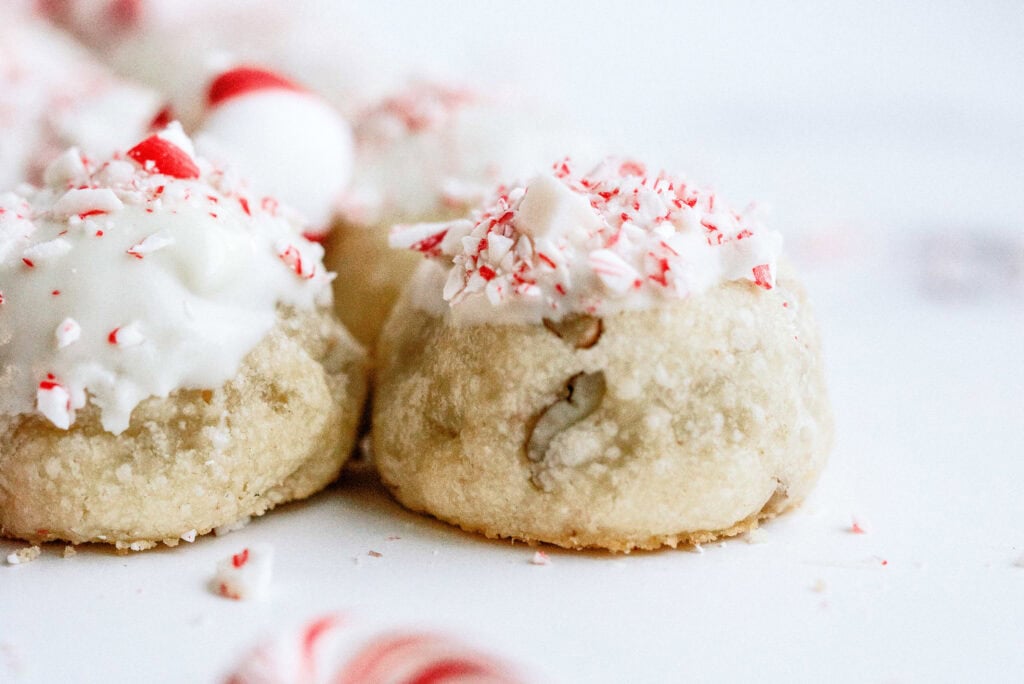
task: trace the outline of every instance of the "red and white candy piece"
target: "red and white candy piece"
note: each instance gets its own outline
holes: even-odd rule
[[[143,343],[145,339],[140,330],[138,323],[133,323],[113,329],[108,334],[108,343],[115,346],[126,348],[137,346]]]
[[[335,613],[312,619],[301,628],[275,640],[263,643],[249,653],[227,680],[229,684],[311,684],[323,683],[350,684],[443,684],[447,683],[512,684],[522,681],[508,665],[450,638],[434,633],[387,630],[353,621]]]
[[[353,159],[353,142],[350,128],[343,118],[323,100],[275,72],[252,66],[240,66],[214,77],[207,94],[207,110],[195,142],[204,155],[219,164],[231,166],[259,193],[273,196],[301,212],[310,222],[309,235],[321,237],[327,234],[338,200],[350,177]]]
[[[588,255],[588,264],[604,285],[612,292],[622,294],[640,282],[639,272],[613,251],[606,249],[600,249],[592,252]]]
[[[174,238],[163,231],[159,231],[148,236],[138,243],[126,250],[127,254],[137,259],[144,259],[147,255],[174,244]]]
[[[304,259],[300,250],[295,244],[285,241],[280,241],[277,246],[277,253],[282,262],[300,278],[305,279],[312,279],[316,274],[316,270],[315,261],[311,259]]]
[[[67,430],[73,421],[74,417],[70,392],[52,375],[48,375],[46,379],[38,384],[36,406],[37,410],[55,426],[60,429]]]
[[[151,173],[165,175],[181,179],[197,179],[200,175],[200,170],[194,159],[189,139],[185,136],[179,124],[173,123],[164,130],[148,137],[126,152],[127,156]]]
[[[266,544],[257,544],[245,548],[230,557],[219,562],[211,587],[218,595],[235,600],[248,600],[261,598],[267,594],[272,576],[273,548]]]
[[[60,197],[54,205],[52,211],[55,216],[76,217],[83,219],[93,216],[108,214],[115,212],[123,208],[123,203],[110,188],[77,188],[70,190]]]
[[[80,339],[81,335],[81,327],[75,319],[68,317],[60,324],[55,331],[55,338],[57,343],[58,349],[62,349],[72,344]]]

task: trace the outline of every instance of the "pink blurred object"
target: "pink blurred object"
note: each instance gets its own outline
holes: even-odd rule
[[[456,682],[482,684],[517,684],[524,681],[506,664],[450,638],[435,633],[389,629],[354,621],[341,614],[329,614],[309,621],[299,629],[261,644],[245,656],[234,672],[227,677],[226,684],[312,684],[320,682],[339,684],[443,684]]]

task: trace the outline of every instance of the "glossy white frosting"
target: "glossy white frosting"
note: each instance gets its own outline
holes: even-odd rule
[[[190,141],[176,124],[124,153],[93,163],[72,148],[48,167],[44,188],[0,196],[0,415],[40,414],[64,430],[75,421],[75,411],[90,403],[100,408],[103,427],[114,434],[127,429],[134,406],[148,397],[165,397],[179,388],[216,388],[235,375],[244,356],[257,345],[275,323],[279,304],[305,309],[330,303],[330,276],[321,264],[322,248],[301,238],[302,224],[276,200],[249,193],[239,182],[194,155]]]

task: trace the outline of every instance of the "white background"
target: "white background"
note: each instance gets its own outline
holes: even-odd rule
[[[224,675],[258,637],[333,609],[392,623],[437,626],[509,658],[542,681],[832,681],[855,682],[1019,681],[1024,667],[1024,191],[1024,10],[1019,3],[678,3],[596,2],[355,3],[356,25],[399,61],[412,59],[429,72],[457,71],[479,80],[512,78],[552,95],[613,151],[628,151],[713,183],[739,206],[754,198],[768,203],[811,290],[823,326],[838,433],[836,448],[819,487],[803,508],[765,527],[765,544],[735,540],[703,549],[613,556],[549,550],[550,566],[532,566],[529,547],[482,540],[400,510],[370,481],[350,479],[308,502],[286,507],[236,533],[182,547],[122,557],[94,548],[65,561],[56,545],[31,565],[0,568],[0,681],[212,681]],[[270,541],[279,554],[271,599],[246,605],[220,599],[205,590],[216,561],[256,541]],[[869,532],[849,533],[854,516]],[[0,542],[4,555],[19,544]]]

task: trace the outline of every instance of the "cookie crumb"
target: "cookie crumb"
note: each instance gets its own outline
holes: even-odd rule
[[[73,545],[68,545],[64,547],[63,554],[63,558],[67,559],[73,557],[77,555],[77,551]]]
[[[549,565],[550,561],[549,557],[545,552],[541,551],[536,551],[530,561],[530,564],[535,565],[542,566]]]
[[[818,578],[812,586],[811,590],[816,593],[825,593],[827,586],[826,582],[822,579]]]
[[[754,528],[746,532],[744,538],[747,544],[765,544],[768,540],[768,534],[761,528]]]
[[[378,558],[383,557],[383,554],[379,552],[374,550],[370,550],[367,555],[372,556],[370,557]]]
[[[41,553],[41,548],[38,546],[30,546],[18,550],[8,555],[6,559],[7,564],[12,565],[16,565],[28,563],[37,559]]]
[[[212,590],[220,596],[236,600],[260,599],[267,594],[271,579],[273,558],[273,548],[267,544],[258,544],[243,549],[239,552],[219,562],[211,586]]]
[[[220,537],[235,531],[241,530],[251,522],[251,516],[246,516],[236,521],[214,528],[214,534],[216,537]]]

